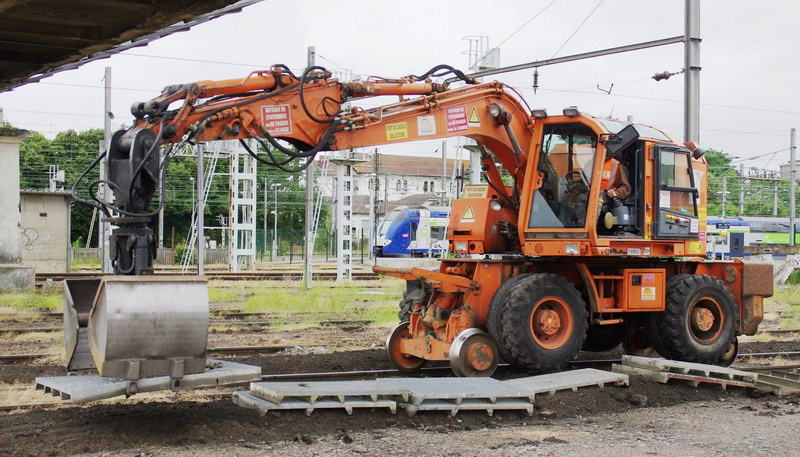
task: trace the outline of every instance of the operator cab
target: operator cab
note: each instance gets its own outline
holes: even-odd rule
[[[652,127],[599,118],[559,118],[542,126],[541,152],[537,170],[541,185],[533,191],[525,238],[549,239],[587,238],[594,225],[598,237],[618,239],[641,239],[647,237],[667,239],[694,239],[698,237],[698,206],[697,177],[692,169],[692,152],[686,148],[675,144],[666,134]],[[614,175],[624,173],[631,191],[623,198],[607,199],[605,191],[613,186]],[[607,157],[618,161],[611,172]],[[594,165],[596,160],[605,162],[599,166]],[[652,220],[649,231],[645,229]]]

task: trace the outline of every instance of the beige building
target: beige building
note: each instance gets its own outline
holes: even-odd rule
[[[37,273],[45,272],[52,273],[67,272],[69,268],[71,251],[70,246],[70,194],[66,192],[26,191],[20,191],[20,210],[21,214],[20,235],[21,261],[24,265],[33,266]]]

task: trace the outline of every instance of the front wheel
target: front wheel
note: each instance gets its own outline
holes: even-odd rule
[[[588,324],[588,313],[586,306],[577,289],[563,277],[553,274],[532,274],[519,281],[510,291],[502,318],[502,341],[521,366],[532,371],[539,371],[559,368],[576,357],[586,337]]]

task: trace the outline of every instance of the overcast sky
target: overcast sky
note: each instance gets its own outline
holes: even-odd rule
[[[335,71],[346,69],[360,75],[399,76],[420,73],[441,62],[465,69],[468,65],[466,36],[487,36],[491,47],[500,45],[500,66],[504,66],[680,35],[684,34],[684,0],[556,0],[485,1],[431,2],[339,1],[335,5],[308,0],[285,2],[266,0],[245,10],[106,59],[0,94],[0,104],[9,122],[50,136],[67,129],[103,128],[103,68],[112,66],[112,109],[116,124],[131,124],[130,104],[154,97],[165,85],[200,80],[244,77],[251,71],[282,62],[299,71],[305,65],[307,46],[317,46],[317,63]],[[800,4],[797,0],[702,0],[701,33],[701,144],[742,159],[782,151],[743,163],[773,169],[788,161],[789,128],[800,127],[800,96],[797,88],[800,41],[796,27]],[[550,113],[559,113],[564,106],[576,105],[584,112],[623,119],[630,114],[638,122],[659,126],[682,139],[682,75],[658,83],[649,78],[656,72],[682,70],[684,49],[681,44],[541,68],[537,95],[531,90],[532,72],[527,70],[492,77],[519,89],[532,107],[546,107]],[[383,146],[386,153],[432,154],[437,144]],[[597,85],[606,90],[614,83],[610,95],[598,90]]]

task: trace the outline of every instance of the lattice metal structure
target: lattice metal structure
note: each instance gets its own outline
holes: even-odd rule
[[[329,160],[336,165],[336,227],[337,281],[352,280],[352,273],[353,237],[355,230],[352,217],[353,213],[354,165],[367,160],[364,154],[350,150],[343,153]]]
[[[255,159],[245,151],[243,147],[237,143],[230,150],[229,162],[230,166],[229,180],[230,184],[230,202],[229,211],[230,243],[229,250],[231,271],[235,272],[252,269],[256,260],[256,194],[257,190],[256,179],[257,163]],[[256,149],[255,140],[248,140],[253,144],[249,145],[252,150]]]

